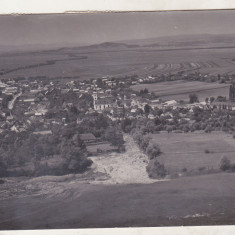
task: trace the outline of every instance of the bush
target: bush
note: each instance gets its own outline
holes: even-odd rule
[[[221,159],[219,168],[223,171],[226,171],[231,169],[231,163],[229,159],[225,156]]]
[[[183,168],[182,171],[183,172],[187,172],[188,171],[187,168]]]
[[[159,156],[161,153],[159,146],[155,144],[151,143],[150,143],[147,148],[146,151],[146,152],[150,159],[153,159]]]
[[[150,137],[146,136],[144,136],[141,141],[139,145],[142,150],[145,151],[146,151],[146,150],[148,146],[150,141]]]
[[[199,101],[198,98],[199,97],[195,94],[189,94],[189,102],[191,103],[195,103]]]
[[[230,168],[231,171],[234,172],[235,172],[235,164],[232,164]]]
[[[206,169],[206,167],[199,167],[198,170],[200,172],[207,170]]]
[[[156,160],[158,159],[151,159],[147,167],[146,168],[147,171],[150,178],[154,178],[156,179],[160,178],[164,178],[167,174],[166,170],[163,164],[161,164]]]
[[[6,176],[7,172],[7,170],[5,169],[7,169],[6,165],[2,162],[0,162],[0,177],[2,177]]]

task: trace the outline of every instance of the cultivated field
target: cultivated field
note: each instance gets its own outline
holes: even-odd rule
[[[234,59],[235,48],[201,48],[197,49],[193,48],[172,48],[164,49],[150,46],[146,47],[127,48],[120,46],[112,46],[106,47],[96,48],[91,47],[83,48],[76,47],[74,48],[67,48],[44,51],[30,52],[22,52],[6,54],[2,54],[0,58],[0,78],[12,78],[21,76],[28,77],[44,76],[53,78],[58,77],[64,78],[69,77],[74,77],[74,79],[92,79],[108,75],[113,76],[121,76],[137,74],[145,76],[153,74],[167,74],[182,71],[195,71],[213,74],[223,74],[235,72],[235,62],[231,60]]]
[[[218,169],[221,158],[224,156],[228,157],[231,161],[235,163],[235,139],[233,139],[231,135],[221,132],[213,132],[211,133],[162,133],[153,135],[153,141],[159,144],[160,148],[163,153],[159,158],[159,161],[164,164],[166,168],[169,172],[171,174],[182,172],[182,169],[187,168],[188,171],[194,170],[199,170],[199,168],[212,169]],[[205,150],[209,150],[210,153],[205,153]]]
[[[204,101],[206,97],[210,97],[212,96],[216,98],[218,96],[227,96],[228,98],[229,90],[229,84],[210,83],[195,81],[191,81],[187,82],[187,81],[178,80],[178,81],[165,82],[150,84],[141,84],[132,86],[132,89],[139,91],[145,88],[147,88],[150,92],[154,92],[155,94],[161,98],[166,99],[184,100],[188,101],[189,99],[189,94],[191,93],[195,93],[197,94],[200,101]]]

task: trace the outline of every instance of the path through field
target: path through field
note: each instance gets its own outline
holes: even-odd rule
[[[149,178],[146,171],[146,167],[148,163],[148,158],[145,154],[141,153],[138,147],[134,142],[132,137],[128,135],[124,135],[125,144],[126,152],[122,153],[113,153],[99,157],[92,157],[93,165],[93,170],[98,173],[98,172],[107,174],[109,178],[107,180],[90,182],[95,184],[99,183],[112,184],[120,184],[143,183],[152,183],[160,180],[154,180]]]

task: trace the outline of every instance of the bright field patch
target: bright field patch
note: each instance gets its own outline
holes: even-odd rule
[[[159,161],[164,164],[166,168],[170,174],[183,171],[181,170],[187,167],[187,170],[197,170],[203,167],[211,169],[218,169],[221,158],[224,156],[228,157],[231,161],[235,163],[235,139],[233,139],[231,135],[221,132],[213,132],[211,133],[164,133],[156,134],[152,135],[153,141],[157,143],[163,153],[159,158]],[[210,153],[205,153],[205,150],[209,150]]]
[[[189,82],[181,80],[177,80],[179,81],[163,82],[151,84],[141,84],[132,86],[132,89],[139,91],[146,88],[151,92],[153,92],[158,96],[161,98],[166,99],[187,100],[189,99],[189,94],[191,93],[195,93],[197,94],[200,101],[204,101],[206,97],[210,97],[212,96],[216,97],[221,95],[222,96],[227,96],[228,98],[229,90],[229,84],[209,83],[197,81],[191,81]]]

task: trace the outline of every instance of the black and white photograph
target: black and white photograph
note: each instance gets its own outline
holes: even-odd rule
[[[109,12],[62,14],[46,14],[0,15],[0,230],[64,229],[193,226],[235,225],[235,26],[235,10],[203,10],[199,11]]]

